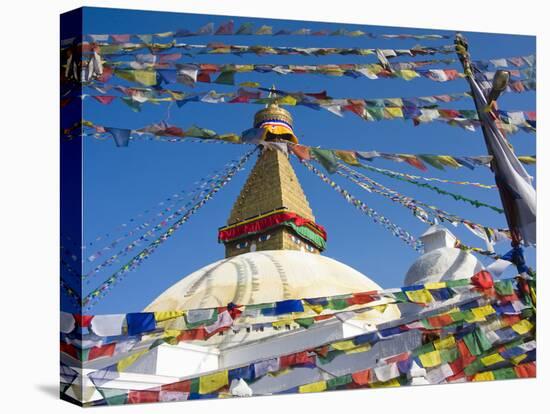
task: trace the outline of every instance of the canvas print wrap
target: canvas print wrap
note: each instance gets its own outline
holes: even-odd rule
[[[233,17],[83,7],[61,15],[60,89],[61,123],[60,395],[65,400],[83,406],[145,403],[527,378],[536,377],[536,193],[535,189],[536,79],[535,37],[528,36]]]

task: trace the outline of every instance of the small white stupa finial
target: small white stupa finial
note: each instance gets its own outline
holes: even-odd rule
[[[455,247],[456,240],[457,240],[453,233],[443,226],[439,224],[430,227],[426,232],[422,234],[419,238],[422,242],[424,246],[424,253],[427,253],[436,249],[446,247],[451,248]]]

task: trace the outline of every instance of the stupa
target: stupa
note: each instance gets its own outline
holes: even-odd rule
[[[274,103],[256,113],[253,127],[261,130],[262,139],[260,154],[231,211],[226,225],[219,229],[218,239],[225,245],[226,258],[202,268],[184,277],[156,298],[144,311],[149,312],[196,309],[223,306],[232,303],[248,305],[259,304],[291,299],[312,298],[378,290],[380,286],[358,271],[333,259],[320,255],[326,246],[327,233],[321,225],[317,224],[312,210],[286,153],[277,143],[298,143],[293,127],[293,119],[288,111]],[[225,350],[225,361],[231,360],[237,362],[227,354],[233,354],[246,343],[257,349],[247,351],[249,357],[261,355],[260,347],[275,350],[272,345],[266,342],[271,336],[281,336],[281,331],[244,332],[211,338],[208,342],[208,352]],[[362,316],[363,322],[376,323],[393,319],[400,315],[396,306],[388,305],[383,313],[376,311]],[[287,340],[289,346],[300,343],[295,337]],[[320,344],[326,338],[315,333]],[[342,326],[337,326],[338,335],[343,335]]]
[[[405,276],[404,285],[410,285],[421,284],[468,278],[484,269],[483,263],[475,256],[471,253],[460,249],[455,246],[457,240],[451,231],[441,225],[434,225],[429,228],[420,237],[424,247],[424,254],[419,257],[411,266]]]

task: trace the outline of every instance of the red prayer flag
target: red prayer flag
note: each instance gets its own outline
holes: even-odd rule
[[[201,70],[198,74],[197,77],[197,82],[210,83],[211,81],[210,75],[209,72],[206,72]]]
[[[428,323],[433,327],[444,327],[449,325],[453,323],[454,322],[451,316],[449,315],[440,315],[436,316],[427,318]]]
[[[115,343],[111,343],[103,346],[93,347],[89,350],[88,360],[92,360],[100,357],[107,356],[113,356],[115,349],[116,345]]]
[[[353,305],[365,304],[373,301],[376,300],[372,295],[371,293],[367,292],[363,292],[359,293],[353,293],[352,297],[347,299],[348,304]]]
[[[92,315],[85,315],[75,314],[74,317],[76,322],[78,326],[83,327],[89,327],[92,320],[94,316]]]
[[[464,341],[462,339],[457,342],[457,348],[460,356],[459,359],[461,359],[462,365],[462,367],[464,367],[472,363],[472,362],[476,360],[476,357],[471,354],[467,346]],[[454,373],[454,368],[453,371]]]
[[[354,383],[358,385],[366,385],[369,383],[370,375],[370,369],[360,371],[352,374],[352,378]]]
[[[229,35],[233,34],[234,27],[234,23],[233,20],[231,20],[224,24],[221,24],[215,33],[217,35]]]
[[[536,366],[535,362],[531,362],[523,364],[514,367],[516,374],[519,378],[535,378],[536,376]]]
[[[425,165],[418,157],[414,156],[405,156],[407,157],[403,157],[404,161],[408,163],[410,165],[423,171],[427,171],[427,167]]]
[[[321,99],[323,100],[328,99],[327,93],[325,89],[324,91],[317,93],[305,93],[305,95],[316,98],[317,99]]]
[[[107,83],[113,74],[113,69],[109,66],[104,66],[103,69],[103,71],[101,75],[98,80],[100,82]]]
[[[246,96],[238,96],[228,102],[231,103],[245,103],[249,102],[249,98]]]
[[[301,160],[311,160],[311,155],[309,149],[309,147],[300,145],[296,144],[298,145],[291,145],[290,148],[291,152],[292,152]]]
[[[165,384],[161,385],[161,391],[182,392],[189,393],[191,388],[191,380],[184,380],[186,381],[181,381],[169,384]]]
[[[60,342],[60,350],[61,352],[69,355],[76,359],[79,359],[78,352],[76,348],[72,345],[64,342]]]
[[[104,105],[107,105],[111,103],[116,97],[117,96],[101,95],[100,96],[94,95],[92,98]]]
[[[128,404],[133,404],[153,402],[158,402],[159,400],[158,395],[159,397],[159,391],[136,391],[130,390],[128,396]]]
[[[183,331],[177,338],[178,342],[179,341],[205,340],[207,338],[207,334],[203,326],[200,328],[188,330]]]
[[[477,287],[483,289],[489,289],[493,287],[494,285],[493,279],[491,273],[485,270],[482,270],[474,275],[471,279],[472,284],[473,284]]]

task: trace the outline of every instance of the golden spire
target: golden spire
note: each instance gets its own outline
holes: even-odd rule
[[[226,246],[226,258],[252,251],[269,250],[298,250],[318,254],[325,248],[326,234],[323,228],[315,223],[315,219],[306,197],[286,153],[273,147],[265,147],[262,151],[231,211],[226,226],[220,228],[219,238]],[[298,142],[292,129],[293,121],[291,114],[273,101],[254,115],[254,127],[266,129],[264,141],[283,141]]]

